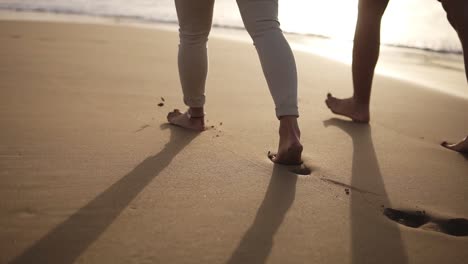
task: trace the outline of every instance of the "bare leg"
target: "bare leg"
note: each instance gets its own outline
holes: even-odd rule
[[[457,33],[461,42],[464,54],[465,70],[467,80],[468,82],[468,66],[467,68],[468,60],[468,16],[465,14],[468,14],[468,3],[464,0],[440,0],[447,14],[447,17],[450,23]],[[465,137],[464,139],[457,143],[452,144],[445,141],[441,144],[442,146],[455,151],[463,153],[468,153],[468,137]]]
[[[468,82],[468,69],[466,66],[468,62],[468,15],[467,17],[468,11],[468,2],[465,0],[439,0],[442,4],[443,7],[447,14],[447,18],[452,27],[454,28],[458,35],[461,42],[464,54],[465,70],[467,80]]]
[[[465,72],[467,80],[468,82],[468,66],[467,68],[468,60],[468,17],[466,17],[464,23],[463,27],[463,31],[458,32],[458,34],[462,44],[462,46],[464,57]],[[467,9],[467,13],[468,11],[468,3],[465,8]]]
[[[354,92],[353,97],[345,99],[338,99],[329,94],[326,100],[326,104],[333,113],[351,118],[354,122],[369,122],[370,116],[369,111],[369,107],[372,83],[375,67],[378,60],[380,41],[380,28],[381,20],[389,0],[359,0],[358,20],[357,21],[354,39],[352,68]]]

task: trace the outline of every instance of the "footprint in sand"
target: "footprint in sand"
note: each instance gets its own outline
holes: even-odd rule
[[[463,218],[455,218],[451,219],[432,217],[434,216],[429,215],[424,211],[408,211],[398,210],[390,208],[386,208],[383,213],[391,220],[403,225],[414,228],[420,228],[424,230],[439,232],[453,236],[468,236],[468,220]]]

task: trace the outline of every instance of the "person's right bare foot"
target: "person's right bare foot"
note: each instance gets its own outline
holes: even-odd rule
[[[328,92],[327,97],[325,102],[328,108],[335,114],[341,115],[350,118],[355,122],[364,123],[368,123],[370,119],[369,109],[369,105],[361,105],[356,103],[353,97],[345,99],[339,99],[334,97]]]
[[[452,144],[445,141],[441,143],[441,146],[457,152],[468,154],[468,137],[465,137],[464,139],[457,143]]]
[[[280,137],[278,151],[277,153],[268,152],[268,158],[275,163],[285,165],[298,165],[302,164],[302,160],[301,155],[302,155],[303,147],[300,142],[300,132],[296,116],[283,116],[280,121],[280,127],[279,131]]]
[[[189,114],[190,110],[190,109],[185,112],[186,113],[181,113],[178,109],[174,109],[173,111],[168,113],[167,118],[168,122],[174,125],[188,129],[198,131],[202,131],[205,129],[204,122],[204,116],[200,116],[194,117]]]

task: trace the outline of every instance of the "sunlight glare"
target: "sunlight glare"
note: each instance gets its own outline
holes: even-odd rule
[[[299,33],[313,32],[317,35],[321,35],[339,39],[352,40],[357,16],[357,0],[330,0],[326,1],[310,0],[290,0],[286,3],[280,2],[279,15],[283,30],[288,31],[293,31]]]

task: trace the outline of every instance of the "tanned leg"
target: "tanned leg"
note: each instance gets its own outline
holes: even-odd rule
[[[452,26],[457,32],[462,45],[464,55],[465,69],[466,77],[468,82],[468,68],[467,66],[468,60],[468,4],[465,0],[440,0],[447,14],[447,18]],[[449,143],[445,141],[440,145],[451,150],[463,153],[468,153],[468,137],[465,137],[464,139],[456,143]]]
[[[372,83],[376,64],[379,56],[380,34],[381,20],[389,0],[360,0],[359,3],[358,17],[354,39],[352,69],[354,92],[353,97],[344,99],[339,99],[334,97],[330,94],[327,95],[326,104],[333,113],[351,118],[354,122],[362,122],[367,123],[370,119],[369,107]]]

